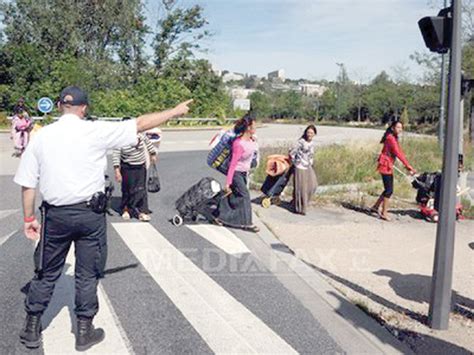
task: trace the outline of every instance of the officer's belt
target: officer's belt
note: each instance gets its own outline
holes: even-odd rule
[[[42,204],[45,208],[49,209],[50,208],[90,208],[90,201],[86,201],[68,205],[62,205],[58,206],[50,204],[45,201],[43,201]]]

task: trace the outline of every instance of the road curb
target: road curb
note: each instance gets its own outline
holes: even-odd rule
[[[272,250],[274,254],[307,284],[314,292],[318,294],[341,320],[356,331],[358,335],[362,337],[371,344],[383,354],[413,354],[413,352],[408,346],[401,342],[375,320],[356,306],[341,293],[324,279],[318,272],[296,256],[292,250],[285,244],[281,242],[271,230],[259,217],[256,213],[253,213],[256,224],[260,229],[259,236],[262,241]],[[343,339],[346,344],[339,344],[349,353],[354,352],[351,340]]]

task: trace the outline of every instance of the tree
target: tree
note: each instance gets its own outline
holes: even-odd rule
[[[320,100],[320,117],[325,120],[329,120],[334,118],[335,116],[336,118],[336,100],[337,100],[335,91],[331,88],[330,88],[324,92]]]
[[[408,111],[406,107],[404,107],[401,114],[400,119],[404,127],[408,127],[409,125],[409,120]]]
[[[386,72],[383,71],[375,77],[365,92],[364,101],[366,104],[369,111],[370,118],[373,120],[378,120],[380,119],[385,120],[398,110],[396,102],[396,86]]]
[[[60,0],[0,0],[0,15],[4,26],[0,30],[0,111],[9,109],[20,96],[24,96],[31,107],[40,96],[56,97],[62,88],[68,85],[77,85],[88,91],[92,99],[92,113],[99,115],[133,116],[148,111],[153,111],[175,105],[180,100],[191,97],[197,101],[193,108],[192,114],[222,117],[231,111],[228,97],[225,93],[222,82],[212,71],[208,61],[194,59],[193,52],[201,48],[199,42],[210,34],[204,28],[207,23],[201,6],[184,7],[179,5],[177,0],[162,0],[163,10],[153,45],[157,53],[160,71],[156,71],[146,56],[147,48],[145,36],[152,31],[145,24],[142,0],[86,0],[82,1]]]
[[[192,57],[195,50],[201,49],[201,41],[210,36],[210,32],[204,29],[208,23],[204,17],[203,12],[203,8],[199,5],[195,5],[188,8],[178,7],[178,0],[162,0],[162,5],[160,9],[159,29],[155,36],[154,43],[154,50],[155,54],[154,61],[157,71],[160,72],[169,60],[177,56],[184,59],[188,59]]]
[[[251,94],[249,100],[250,98],[251,107],[252,111],[257,118],[264,118],[262,119],[269,118],[272,114],[272,104],[271,99],[269,95],[265,93],[257,91]]]
[[[127,85],[129,76],[138,77],[137,69],[144,66],[141,56],[143,48],[141,44],[146,28],[140,24],[142,7],[140,0],[68,1],[57,0],[17,0],[0,2],[0,13],[3,18],[2,36],[6,39],[0,46],[2,61],[6,63],[0,84],[12,86],[14,92],[12,99],[20,95],[32,99],[37,99],[39,95],[56,96],[60,87],[65,84],[74,84],[82,86],[88,90],[107,88],[121,82],[116,78],[122,78],[122,85]],[[128,59],[125,55],[126,52],[132,53]],[[131,71],[133,75],[125,75]]]
[[[335,114],[338,119],[348,119],[350,115],[350,107],[354,104],[355,90],[354,86],[350,80],[347,71],[343,63],[338,63],[340,70],[337,78],[336,85],[336,101]]]

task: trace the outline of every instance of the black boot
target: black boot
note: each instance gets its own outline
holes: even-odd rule
[[[41,315],[33,315],[27,314],[24,327],[20,333],[20,341],[28,348],[38,348],[41,344],[41,323],[40,321]]]
[[[76,349],[78,351],[83,351],[87,350],[94,345],[99,343],[105,338],[105,334],[104,330],[100,328],[97,329],[96,330],[92,324],[92,318],[79,317],[77,321]]]

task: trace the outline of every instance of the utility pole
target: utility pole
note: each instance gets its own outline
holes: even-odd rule
[[[438,140],[441,150],[444,146],[444,138],[445,116],[446,94],[447,75],[446,66],[446,56],[443,52],[441,62],[441,82],[440,105],[440,111],[438,133]],[[444,0],[444,8],[448,7],[447,6],[447,0]]]
[[[340,120],[341,108],[340,102],[341,98],[340,99],[341,93],[341,89],[343,78],[344,63],[336,63],[336,65],[340,68],[339,70],[339,74],[338,76],[336,85],[337,85],[337,99],[336,103],[337,107],[337,117],[338,121]]]
[[[442,179],[439,222],[437,226],[436,246],[432,278],[432,284],[429,314],[430,326],[434,329],[447,329],[449,324],[449,316],[451,309],[452,281],[456,212],[456,189],[458,174],[458,164],[460,124],[461,72],[461,0],[451,0],[451,11],[452,25],[450,47],[450,60],[448,114],[446,129],[446,138],[444,142],[444,149]]]
[[[471,144],[474,144],[474,107],[471,99],[470,104],[471,102],[470,109],[470,114],[469,131],[469,139]]]

